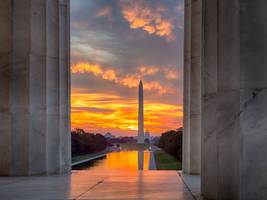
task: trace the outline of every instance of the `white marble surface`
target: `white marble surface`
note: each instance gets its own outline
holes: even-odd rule
[[[176,171],[135,171],[122,170],[118,171],[106,170],[97,171],[89,170],[87,171],[73,171],[71,175],[40,177],[0,177],[0,199],[19,200],[53,200],[76,199],[86,199],[103,200],[107,199],[112,200],[143,200],[195,200],[188,188],[184,183]],[[194,186],[192,191],[196,191],[196,184],[198,187],[199,177],[187,178],[189,185]]]
[[[179,171],[178,174],[192,195],[195,199],[200,200],[202,199],[201,190],[201,180],[200,175],[191,175],[183,173],[181,172],[183,171]]]

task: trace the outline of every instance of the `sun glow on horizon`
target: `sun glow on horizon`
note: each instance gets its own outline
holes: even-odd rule
[[[136,133],[138,128],[137,99],[124,99],[119,96],[107,94],[97,94],[73,92],[71,101],[72,109],[72,128],[82,128],[90,132],[97,130],[103,134],[107,131],[117,133],[123,131],[131,135]],[[182,107],[180,106],[144,101],[144,128],[154,134],[159,134],[167,130],[177,128],[180,126],[179,119],[183,116]],[[176,127],[172,126],[176,123]]]

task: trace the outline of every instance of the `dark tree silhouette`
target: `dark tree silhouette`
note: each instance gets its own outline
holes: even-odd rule
[[[168,132],[163,133],[160,138],[157,146],[163,149],[168,153],[172,155],[178,159],[180,161],[182,161],[182,134],[183,132],[181,127],[180,129],[167,131]]]
[[[76,130],[71,132],[72,146],[72,156],[75,156],[80,155],[93,153],[104,150],[107,146],[107,143],[105,137],[100,134],[94,134],[85,132],[83,129],[74,129]]]

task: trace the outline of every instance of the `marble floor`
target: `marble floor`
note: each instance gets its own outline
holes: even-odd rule
[[[194,200],[198,199],[198,191],[200,182],[198,177],[184,176],[175,171],[136,171],[122,170],[118,171],[110,170],[103,171],[89,170],[84,171],[72,171],[71,175],[40,177],[0,177],[0,200],[53,200],[74,199],[115,200],[131,200],[135,199],[154,200],[160,200],[164,199],[169,200]],[[189,189],[191,184],[193,186],[194,190]]]

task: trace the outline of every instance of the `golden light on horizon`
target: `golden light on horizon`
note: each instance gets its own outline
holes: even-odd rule
[[[72,108],[72,112],[71,116],[72,120],[72,128],[82,128],[90,132],[96,131],[101,132],[107,131],[117,133],[122,131],[132,135],[135,134],[138,128],[137,99],[123,99],[122,97],[115,95],[101,93],[97,94],[86,93],[77,90],[72,92],[72,97],[71,102]],[[144,119],[145,129],[154,134],[160,134],[165,131],[177,128],[182,125],[179,122],[183,115],[181,106],[167,104],[161,103],[144,101]]]

